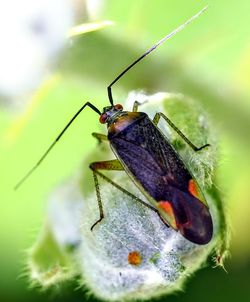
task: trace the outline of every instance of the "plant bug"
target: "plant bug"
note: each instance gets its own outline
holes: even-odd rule
[[[198,151],[210,145],[206,144],[198,148],[161,112],[156,113],[152,121],[145,112],[138,112],[139,103],[135,100],[132,112],[128,111],[124,111],[122,105],[118,104],[114,104],[111,87],[126,73],[136,64],[159,46],[178,32],[205,11],[207,6],[199,12],[179,27],[159,41],[118,75],[107,88],[110,105],[103,108],[102,112],[90,102],[86,102],[72,118],[37,163],[14,188],[18,188],[27,178],[40,164],[79,114],[88,106],[98,114],[100,123],[107,124],[108,135],[93,133],[92,135],[100,141],[109,141],[112,150],[116,157],[114,160],[90,163],[90,168],[93,173],[93,177],[95,185],[100,217],[92,226],[91,231],[104,218],[104,214],[99,186],[98,177],[100,177],[111,184],[119,190],[156,212],[165,224],[180,232],[185,238],[194,243],[202,245],[207,243],[211,240],[213,232],[213,225],[210,213],[204,197],[196,181],[186,167],[184,163],[169,141],[157,126],[160,119],[164,119],[194,151]],[[151,204],[146,203],[129,192],[103,174],[100,170],[116,170],[125,171]]]

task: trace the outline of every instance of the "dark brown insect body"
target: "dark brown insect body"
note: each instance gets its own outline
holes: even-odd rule
[[[135,65],[159,46],[180,31],[188,24],[207,9],[206,7],[172,32],[160,40],[119,74],[107,88],[110,105],[104,108],[102,112],[90,102],[86,102],[71,119],[33,168],[15,185],[16,190],[33,172],[41,163],[79,114],[87,107],[95,111],[100,117],[99,119],[102,124],[106,123],[108,127],[108,136],[102,134],[92,133],[99,141],[108,140],[117,159],[113,160],[92,163],[90,167],[93,173],[100,215],[100,219],[95,222],[91,228],[92,230],[104,217],[101,199],[99,184],[97,176],[101,177],[121,191],[158,213],[163,220],[174,229],[180,231],[183,236],[194,243],[201,244],[205,244],[209,242],[212,236],[213,230],[212,220],[205,199],[200,190],[196,182],[175,150],[167,139],[161,132],[157,126],[161,117],[177,132],[194,151],[198,151],[209,145],[207,144],[198,148],[188,140],[182,132],[162,113],[157,113],[152,121],[149,118],[146,113],[137,112],[139,103],[135,101],[132,112],[123,111],[121,104],[114,105],[111,88],[117,81]],[[109,178],[100,172],[100,170],[125,170],[127,173],[152,205],[144,202],[114,182]]]
[[[184,237],[193,242],[200,244],[207,244],[211,239],[213,231],[212,219],[204,199],[193,177],[187,169],[177,153],[167,139],[161,132],[157,126],[150,120],[146,113],[140,112],[122,112],[108,125],[108,139],[113,151],[124,169],[134,182],[159,212],[163,219],[173,228],[180,231]]]

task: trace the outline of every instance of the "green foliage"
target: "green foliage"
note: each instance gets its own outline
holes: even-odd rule
[[[90,194],[93,189],[88,185],[92,180],[86,170],[87,156],[92,158],[92,151],[95,141],[89,134],[98,129],[96,114],[86,110],[61,141],[43,164],[18,192],[13,192],[14,185],[39,158],[69,119],[85,101],[90,101],[100,108],[107,104],[106,88],[119,72],[153,43],[207,4],[211,5],[205,15],[127,74],[121,81],[114,86],[114,97],[117,102],[123,103],[129,91],[140,89],[152,94],[161,91],[180,93],[186,97],[198,100],[192,111],[195,115],[197,106],[202,107],[202,111],[216,131],[213,138],[217,141],[219,136],[219,148],[212,157],[212,164],[219,157],[215,178],[216,187],[210,187],[211,203],[215,202],[224,207],[231,217],[233,230],[232,251],[233,258],[225,267],[229,272],[228,276],[217,270],[204,270],[190,282],[184,295],[176,297],[172,296],[170,301],[212,301],[217,302],[228,301],[248,301],[249,293],[249,264],[250,238],[248,233],[249,199],[249,152],[250,148],[249,129],[249,86],[249,1],[199,1],[167,1],[163,0],[149,1],[119,1],[111,0],[106,2],[98,20],[112,20],[116,24],[99,32],[86,34],[75,38],[55,64],[55,73],[33,94],[23,97],[29,105],[18,111],[11,112],[1,105],[0,118],[0,174],[1,218],[0,222],[1,244],[1,294],[7,301],[43,301],[48,299],[47,295],[38,298],[35,292],[27,293],[23,278],[18,278],[26,260],[22,252],[30,247],[38,233],[44,220],[47,197],[56,184],[71,176],[80,167]],[[223,244],[215,253],[215,258],[220,263],[227,248],[228,222],[222,216],[218,227]],[[59,248],[55,245],[55,255],[60,256],[59,267],[64,269],[64,262],[68,264],[68,250]],[[173,143],[185,155],[185,145],[175,137]],[[205,181],[212,173],[209,166],[199,170],[207,173],[202,177]],[[173,111],[173,119],[178,122],[184,115]],[[103,149],[96,151],[96,159],[103,159]],[[188,128],[189,135],[202,141],[202,136],[198,137]],[[55,263],[49,257],[44,269]],[[44,255],[33,259],[37,263],[44,259]],[[85,157],[84,164],[80,164]]]

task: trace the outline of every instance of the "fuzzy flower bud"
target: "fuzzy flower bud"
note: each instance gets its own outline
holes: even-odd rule
[[[29,266],[32,281],[43,286],[54,284],[77,275],[80,276],[80,283],[85,286],[96,296],[103,300],[116,301],[143,299],[149,299],[178,290],[190,275],[205,264],[208,256],[213,254],[217,260],[217,264],[221,264],[227,249],[227,226],[221,201],[213,183],[216,151],[216,143],[206,118],[201,112],[196,103],[183,96],[162,93],[151,96],[137,94],[129,97],[126,108],[130,108],[131,104],[130,99],[140,101],[150,101],[138,109],[148,113],[151,119],[156,112],[164,112],[184,132],[189,139],[199,145],[209,142],[212,146],[201,152],[195,152],[183,143],[182,139],[162,122],[159,126],[169,138],[182,157],[185,163],[198,182],[206,197],[213,218],[214,232],[212,240],[206,245],[197,245],[187,240],[178,232],[166,226],[157,214],[134,199],[103,180],[99,179],[100,191],[104,212],[104,219],[91,230],[91,226],[99,219],[99,215],[94,185],[90,184],[91,172],[84,172],[79,182],[74,180],[58,189],[51,198],[46,232],[50,234],[57,252],[48,251],[47,257],[37,257],[41,252],[46,250],[47,240],[45,235],[37,242],[30,253]],[[131,193],[143,200],[148,202],[124,171],[105,173],[108,177]],[[91,161],[105,160],[113,158],[104,141],[91,156]],[[89,165],[85,161],[83,169]],[[54,254],[52,259],[49,254]]]

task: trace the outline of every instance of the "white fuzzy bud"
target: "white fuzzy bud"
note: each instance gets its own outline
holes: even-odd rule
[[[117,301],[141,299],[147,299],[169,293],[179,289],[188,277],[205,263],[211,252],[216,250],[218,257],[224,253],[223,246],[226,225],[220,222],[224,216],[220,202],[212,193],[204,192],[208,202],[213,219],[214,233],[212,240],[206,245],[198,245],[190,242],[179,233],[165,225],[156,213],[100,178],[100,190],[104,211],[104,219],[91,230],[91,226],[99,219],[99,214],[94,185],[90,191],[88,179],[92,176],[86,172],[80,183],[75,180],[59,188],[52,198],[49,209],[48,224],[60,251],[72,264],[70,277],[75,274],[82,276],[80,282],[99,298],[111,301]],[[148,202],[124,171],[104,173],[115,182],[136,196]],[[213,146],[208,154],[201,153],[196,160],[196,164],[200,161],[201,168],[214,166]],[[205,191],[212,184],[204,179],[206,173],[195,168],[192,169],[192,160],[188,165]],[[195,120],[190,119],[187,123],[192,123],[196,134],[200,131],[205,133],[206,139],[210,137],[207,128],[200,125],[199,114],[197,112]],[[110,155],[101,145],[103,160],[109,159]],[[163,112],[168,95],[163,94],[161,105]],[[46,245],[46,240],[35,247],[37,252],[41,246]],[[31,257],[30,267],[33,272],[35,264]],[[98,152],[93,152],[92,161],[99,160],[94,155]],[[206,165],[202,165],[202,161],[205,157],[207,161]],[[195,129],[200,126],[203,130]],[[44,284],[39,278],[39,283]],[[160,111],[158,105],[156,111]],[[211,168],[207,173],[211,173]]]

